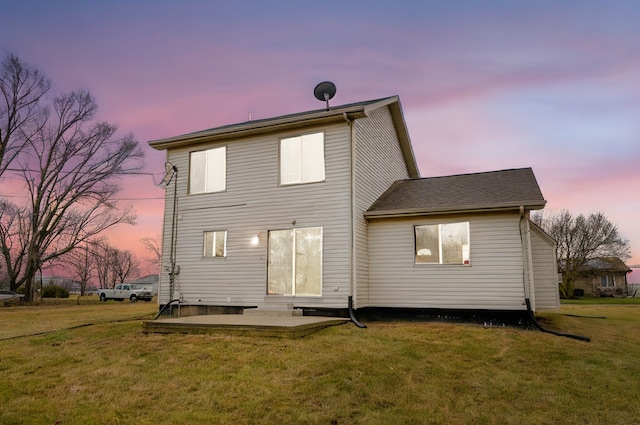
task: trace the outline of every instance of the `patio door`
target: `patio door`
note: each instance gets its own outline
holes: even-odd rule
[[[322,286],[322,227],[306,228],[269,231],[269,249],[267,295],[298,296],[321,296]]]

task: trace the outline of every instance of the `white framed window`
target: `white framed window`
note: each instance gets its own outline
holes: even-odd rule
[[[216,257],[226,257],[226,241],[227,231],[204,231],[203,234],[203,257],[209,258]]]
[[[288,138],[280,139],[280,184],[285,185],[306,183],[324,181],[325,177],[324,138],[324,133],[317,133]]]
[[[606,288],[616,287],[615,286],[615,281],[613,275],[609,274],[604,274],[602,275],[601,276],[601,287]]]
[[[189,177],[189,193],[194,194],[224,191],[226,188],[226,146],[200,151],[190,152]]]
[[[298,296],[321,296],[322,288],[322,226],[313,228],[305,228],[269,231],[268,272],[267,295]]]
[[[455,264],[470,265],[470,259],[469,222],[454,223],[427,225],[419,225],[414,227],[415,235],[415,264]]]

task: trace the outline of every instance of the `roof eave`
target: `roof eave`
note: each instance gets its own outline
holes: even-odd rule
[[[407,169],[409,177],[413,179],[421,178],[418,166],[416,161],[404,116],[401,106],[399,98],[396,97],[395,101],[389,104],[393,122]]]
[[[469,206],[457,208],[421,209],[403,209],[376,211],[368,211],[363,214],[367,219],[375,218],[386,218],[409,217],[453,214],[499,212],[514,211],[519,211],[521,206],[528,210],[536,210],[543,209],[547,201],[540,203],[527,203],[517,205],[513,204],[501,206]]]
[[[222,140],[228,140],[282,131],[292,130],[300,128],[330,124],[345,121],[345,117],[351,120],[366,117],[366,108],[362,105],[346,108],[337,108],[336,110],[322,111],[298,117],[285,117],[244,123],[229,127],[223,127],[160,140],[150,141],[148,145],[157,150],[162,150],[200,143]]]

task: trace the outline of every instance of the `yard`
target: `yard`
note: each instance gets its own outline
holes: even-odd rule
[[[559,313],[539,315],[546,327],[592,337],[589,343],[519,328],[431,322],[369,322],[366,330],[351,324],[330,328],[304,338],[292,340],[252,337],[188,335],[146,335],[141,332],[141,318],[152,318],[157,310],[155,303],[110,303],[100,304],[0,308],[0,424],[188,424],[192,423],[255,424],[637,424],[640,417],[640,305],[565,304]]]

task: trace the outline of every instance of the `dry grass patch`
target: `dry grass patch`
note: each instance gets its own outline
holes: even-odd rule
[[[640,401],[636,390],[640,377],[637,349],[640,344],[640,308],[636,306],[563,306],[562,313],[608,317],[597,319],[544,314],[547,326],[592,336],[591,344],[534,331],[514,328],[485,328],[471,324],[371,322],[368,329],[359,329],[350,324],[329,328],[302,339],[288,340],[270,338],[204,335],[144,335],[139,321],[104,324],[0,342],[0,372],[4,378],[0,393],[0,424],[110,424],[121,423],[154,424],[197,423],[242,424],[294,423],[298,424],[634,424],[640,416]]]
[[[0,326],[0,340],[27,335],[31,335],[93,324],[138,318],[150,319],[154,317],[158,310],[157,304],[144,302],[135,303],[110,301],[106,303],[97,304],[93,303],[79,304],[71,302],[46,304],[38,306],[21,306],[0,308],[0,317],[4,326]]]

